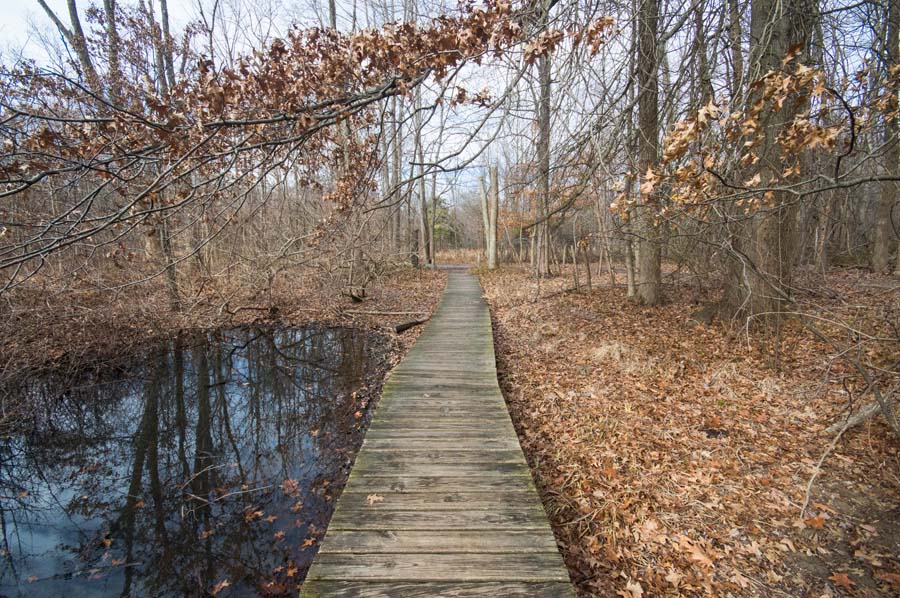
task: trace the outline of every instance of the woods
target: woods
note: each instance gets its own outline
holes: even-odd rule
[[[282,326],[328,321],[401,333],[425,323],[441,292],[445,263],[468,263],[481,275],[494,320],[502,388],[574,581],[581,595],[769,595],[816,590],[822,595],[887,595],[900,589],[896,528],[884,521],[897,503],[900,379],[900,2],[815,0],[527,0],[282,2],[129,0],[36,0],[22,39],[12,29],[0,50],[0,349],[1,429],[16,430],[33,405],[16,390],[37,377],[88,368],[148,343],[261,322]],[[674,488],[665,480],[644,489],[642,474],[656,467],[642,453],[651,450],[685,488],[707,487],[714,478],[732,490],[715,501],[754,494],[753,519],[710,512],[708,496]],[[874,495],[877,534],[864,530],[866,491]],[[784,454],[742,460],[768,442]],[[595,423],[617,417],[633,436]],[[795,555],[823,561],[827,576]],[[724,429],[726,450],[707,446]],[[852,555],[872,539],[866,558]],[[664,413],[681,413],[684,427]]]

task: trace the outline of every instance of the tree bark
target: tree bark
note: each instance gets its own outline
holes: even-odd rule
[[[641,0],[637,22],[638,48],[637,78],[639,87],[638,93],[639,123],[638,143],[640,176],[642,181],[648,171],[657,164],[659,126],[658,85],[658,54],[657,45],[659,14],[657,0]],[[637,225],[639,237],[637,293],[639,300],[646,305],[657,305],[661,300],[661,260],[659,227],[656,221],[655,214],[658,201],[658,193],[645,194],[640,192],[641,201],[637,211]]]
[[[549,243],[550,165],[550,112],[551,90],[551,60],[549,54],[545,53],[538,58],[539,93],[538,120],[539,133],[537,147],[538,182],[539,220],[537,227],[537,241],[535,261],[535,273],[539,278],[548,276],[550,272]]]
[[[895,181],[883,181],[880,186],[880,196],[877,205],[871,259],[872,269],[877,272],[887,270],[890,265],[890,252],[895,243],[892,219],[892,210],[897,198],[897,185]],[[884,125],[885,159],[884,170],[887,175],[900,176],[900,125],[897,114],[893,113],[886,117]],[[887,1],[888,9],[886,35],[887,54],[886,59],[888,69],[900,62],[900,3],[896,0]],[[893,88],[888,91],[896,97],[899,89]]]
[[[160,16],[162,32],[162,49],[164,69],[169,89],[172,89],[175,85],[175,71],[173,55],[174,46],[170,31],[169,14],[167,0],[160,0]]]
[[[897,244],[896,250],[895,265],[893,273],[894,277],[900,277],[900,243]]]
[[[497,241],[498,231],[499,191],[499,175],[497,166],[490,166],[490,183],[488,195],[488,216],[487,239],[487,253],[488,269],[493,270],[497,268],[498,262],[498,245]]]
[[[739,0],[728,0],[729,20],[729,25],[728,34],[731,53],[732,71],[731,85],[732,105],[737,106],[741,105],[742,91],[744,71],[742,41],[743,32],[741,22],[741,13],[739,5]]]
[[[482,249],[486,260],[489,248],[489,232],[490,226],[489,203],[489,193],[483,175],[480,180],[480,189],[481,193],[480,198],[481,202],[482,224],[482,238],[483,244]]]
[[[707,52],[708,41],[704,21],[704,3],[698,3],[693,10],[694,14],[695,36],[695,49],[697,64],[697,83],[699,90],[699,105],[706,105],[714,96],[714,91],[712,85],[712,76],[710,70]]]
[[[768,202],[734,227],[731,240],[732,257],[723,308],[732,315],[741,315],[768,324],[777,324],[790,293],[794,246],[797,234],[797,208],[783,192],[774,192]],[[757,80],[770,71],[779,71],[788,49],[796,45],[808,48],[812,22],[816,14],[814,0],[753,0],[751,10],[751,57],[748,81]],[[763,137],[756,150],[758,161],[754,169],[745,173],[747,177],[758,174],[763,187],[781,184],[782,157],[777,142],[780,127],[792,121],[798,108],[796,101],[788,100],[779,108],[765,111],[759,117]],[[762,87],[757,87],[747,92],[746,105],[751,106],[761,99]]]
[[[635,281],[635,262],[633,244],[633,242],[629,239],[625,241],[625,255],[626,277],[626,295],[630,300],[637,296]]]
[[[86,39],[80,20],[76,0],[67,0],[67,7],[69,14],[71,30],[66,26],[45,2],[45,0],[38,0],[39,4],[53,22],[62,36],[73,49],[78,60],[82,73],[90,90],[98,95],[102,95],[103,91],[99,76],[94,66],[88,47]]]
[[[122,75],[120,57],[120,39],[117,28],[116,17],[116,0],[103,0],[105,19],[106,17],[106,27],[108,50],[108,58],[110,97],[115,101],[118,97],[118,87],[122,81]]]
[[[395,95],[392,99],[394,126],[393,152],[392,161],[393,168],[392,179],[392,187],[393,191],[392,202],[393,217],[392,224],[393,251],[398,254],[402,251],[402,224],[401,215],[402,207],[399,187],[402,178],[401,163],[402,125],[400,121],[401,109]]]

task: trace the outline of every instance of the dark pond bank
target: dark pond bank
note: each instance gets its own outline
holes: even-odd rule
[[[27,414],[0,438],[0,596],[80,597],[85,596],[205,596],[219,589],[218,596],[294,596],[317,548],[370,417],[369,400],[379,389],[387,366],[388,340],[361,330],[327,328],[271,330],[247,328],[202,336],[150,349],[144,355],[62,379],[29,380],[5,391],[4,402],[27,400]]]

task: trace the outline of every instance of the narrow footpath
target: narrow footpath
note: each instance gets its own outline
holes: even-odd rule
[[[478,280],[463,269],[451,269],[442,302],[406,359],[392,371],[346,487],[341,496],[320,549],[300,593],[303,598],[324,597],[501,597],[562,598],[575,596],[498,385],[490,317]]]

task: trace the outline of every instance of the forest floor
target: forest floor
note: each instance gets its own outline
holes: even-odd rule
[[[0,384],[21,376],[38,376],[47,372],[59,373],[113,360],[153,343],[180,335],[258,324],[274,326],[301,326],[312,323],[390,331],[398,324],[429,316],[437,306],[446,281],[446,274],[438,271],[399,267],[368,284],[363,302],[355,302],[332,280],[306,272],[287,272],[268,289],[263,291],[250,285],[192,280],[181,285],[182,309],[173,311],[160,279],[152,286],[132,287],[116,293],[87,284],[75,285],[67,283],[65,288],[31,286],[14,291],[0,309]],[[395,337],[397,341],[389,361],[395,364],[412,344],[423,327],[417,326]]]
[[[690,322],[696,289],[668,287],[666,305],[650,309],[628,302],[623,288],[598,287],[573,293],[570,274],[541,282],[540,291],[526,270],[510,267],[481,276],[491,308],[502,388],[568,566],[582,596],[893,596],[900,595],[900,443],[879,417],[846,432],[830,453],[828,449],[835,435],[824,430],[846,413],[849,390],[859,386],[848,367],[828,357],[834,352],[797,326],[786,325],[777,358],[773,346],[715,319],[709,326]],[[895,280],[847,269],[819,279],[816,300],[877,312],[887,321],[900,322],[900,287]],[[801,516],[809,482],[826,452],[805,513]],[[897,359],[896,343],[885,349]],[[855,397],[859,405],[872,397]]]

